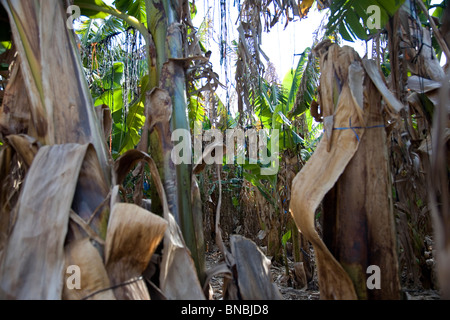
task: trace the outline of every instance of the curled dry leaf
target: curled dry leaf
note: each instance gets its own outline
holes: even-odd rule
[[[356,299],[356,294],[351,280],[348,275],[326,246],[315,229],[315,211],[327,192],[332,188],[357,150],[359,143],[355,133],[361,138],[365,129],[355,129],[353,130],[334,130],[322,138],[314,154],[295,178],[292,185],[290,209],[298,228],[313,245],[315,249],[319,278],[319,285],[321,289],[321,297],[325,299]],[[361,127],[357,109],[361,109],[354,101],[347,79],[347,70],[354,61],[361,61],[356,53],[348,48],[342,48],[327,41],[318,45],[315,51],[320,58],[322,76],[321,74],[320,100],[324,118],[332,116],[335,128],[349,127],[349,119],[352,119],[351,126]],[[338,100],[334,99],[336,83],[342,88],[339,94]],[[334,100],[338,101],[335,108]],[[336,75],[340,76],[337,80]]]
[[[375,85],[387,104],[390,112],[395,114],[400,112],[404,107],[401,103],[393,94],[387,87],[384,80],[381,75],[377,65],[374,60],[370,60],[364,59],[363,64],[365,70],[367,74]]]
[[[388,91],[377,69],[372,67],[373,63],[368,61],[362,61],[369,78],[362,71],[361,60],[353,49],[326,42],[318,45],[315,51],[319,54],[321,66],[320,98],[325,125],[328,117],[328,127],[314,154],[293,181],[290,209],[298,228],[314,246],[318,272],[321,298],[326,299],[386,298],[393,299],[399,298],[399,283],[392,207],[390,201],[386,139],[381,103],[382,95],[395,112],[403,107]],[[367,292],[364,267],[366,263],[378,265],[384,272],[386,282],[381,285],[383,289],[375,293]],[[325,195],[324,208],[324,234],[327,244],[321,239],[315,228],[315,211]]]
[[[65,246],[65,270],[68,270],[69,266],[78,266],[80,274],[80,288],[69,288],[67,282],[71,282],[67,273],[66,276],[66,281],[63,285],[62,299],[67,300],[80,300],[84,299],[95,300],[114,300],[116,299],[111,288],[110,280],[104,266],[103,261],[95,247],[91,243],[89,238],[84,238],[72,242]]]
[[[92,144],[90,146],[82,163],[76,186],[76,191],[73,197],[72,208],[83,220],[87,222],[92,229],[103,239],[105,239],[108,220],[110,209],[106,200],[108,198],[109,190],[109,185],[103,174],[102,168]]]
[[[11,135],[6,138],[7,141],[14,149],[17,152],[28,168],[30,167],[33,160],[38,151],[40,145],[36,139],[32,137],[23,134],[21,135]]]
[[[105,257],[106,267],[113,286],[117,286],[114,290],[115,295],[119,300],[132,299],[150,299],[147,289],[143,280],[137,280],[136,278],[140,277],[146,268],[157,246],[161,240],[167,227],[167,221],[160,217],[134,204],[117,203],[113,207],[109,221],[105,249]]]
[[[194,263],[191,257],[190,253],[185,244],[180,229],[173,216],[169,213],[168,218],[169,225],[164,238],[163,258],[161,263],[160,278],[160,287],[162,291],[168,299],[180,300],[204,300],[205,296],[197,276]]]
[[[104,135],[106,141],[110,136],[112,131],[112,117],[111,110],[107,105],[103,104],[99,106],[94,107],[96,108],[95,109],[99,123]]]
[[[0,297],[4,299],[60,299],[62,291],[62,278],[64,263],[64,244],[69,222],[69,215],[81,166],[90,145],[66,144],[65,145],[45,146],[39,150],[26,177],[17,207],[17,220],[5,248],[2,264],[0,270]]]
[[[167,91],[159,88],[155,88],[146,95],[146,101],[147,111],[149,118],[149,130],[151,131],[156,124],[162,125],[163,124],[168,124],[172,116],[172,102],[170,96]]]
[[[245,300],[281,300],[282,297],[277,287],[272,281],[270,270],[270,261],[256,245],[254,242],[239,235],[232,235],[230,241],[231,251],[234,257],[236,264],[237,280],[240,296]]]
[[[166,195],[155,163],[149,155],[143,152],[136,150],[131,150],[127,152],[116,161],[115,168],[117,176],[117,181],[121,183],[130,169],[140,161],[146,162],[149,166],[152,178],[155,184],[163,206],[163,213],[164,219],[169,223],[164,235],[164,244],[163,255],[160,267],[160,288],[162,292],[167,299],[205,299],[190,252],[185,243],[180,229],[173,216],[169,211]]]

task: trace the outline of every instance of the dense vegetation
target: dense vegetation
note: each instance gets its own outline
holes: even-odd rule
[[[136,277],[142,277],[130,286],[117,287],[102,298],[201,298],[211,276],[220,273],[227,279],[237,277],[233,269],[249,272],[240,256],[252,254],[256,261],[265,261],[255,248],[231,234],[240,234],[267,248],[266,255],[286,268],[286,276],[298,282],[296,271],[288,268],[288,258],[302,266],[307,286],[317,286],[317,277],[325,279],[323,268],[327,260],[316,253],[321,246],[303,231],[290,200],[303,197],[321,186],[320,177],[302,186],[302,196],[292,187],[296,175],[317,163],[319,149],[334,137],[349,131],[356,152],[359,146],[387,153],[385,169],[380,161],[352,160],[366,165],[362,172],[375,172],[361,180],[348,169],[314,209],[313,227],[337,260],[337,267],[349,276],[350,296],[318,281],[323,298],[400,298],[399,289],[441,289],[443,296],[448,297],[448,280],[443,272],[448,253],[448,153],[447,70],[439,64],[443,56],[449,59],[448,17],[447,1],[432,5],[426,1],[339,0],[329,1],[266,1],[240,0],[232,7],[230,1],[221,1],[220,44],[211,46],[207,40],[215,25],[207,12],[200,26],[193,25],[199,1],[115,0],[111,6],[102,1],[76,0],[54,6],[47,0],[40,3],[14,3],[4,0],[0,12],[0,178],[0,220],[1,296],[7,298],[83,298]],[[279,81],[273,66],[260,47],[261,35],[279,23],[289,24],[307,18],[312,6],[329,12],[327,24],[321,26],[293,69]],[[353,59],[364,67],[364,110],[379,108],[337,128],[329,125],[330,116],[336,117],[346,86],[353,90],[356,75],[338,72],[348,62],[333,44],[342,45],[344,41],[364,41],[372,48],[365,54],[377,71],[373,73],[360,57]],[[372,251],[395,254],[385,281],[400,284],[397,289],[372,296],[361,288]],[[382,203],[370,203],[370,196],[385,191],[386,219],[393,221],[377,239],[368,219],[360,230],[349,222],[360,221],[345,215],[347,199],[366,202],[362,209],[349,210],[360,217]],[[89,266],[83,255],[96,262],[91,275],[98,283],[78,294],[67,291],[57,275],[69,265]],[[179,128],[191,133],[181,141],[194,151],[198,132],[220,132],[224,140],[200,140],[202,158],[189,155],[191,163],[173,164],[172,151],[180,142],[171,136]],[[266,288],[271,280],[248,277],[248,283],[224,282],[224,298],[241,299],[256,297],[249,290],[253,281]],[[245,133],[245,145],[238,148],[232,163],[226,163],[226,151],[236,146],[227,142],[225,135],[235,129]],[[49,253],[55,247],[56,256],[37,267],[22,260],[17,251]],[[343,253],[351,244],[337,241],[344,233],[367,246],[346,262]],[[205,267],[205,251],[217,245],[224,261],[212,270]],[[266,139],[267,155],[249,152],[253,132]],[[21,241],[32,231],[44,238],[34,246]],[[49,284],[44,290],[34,277],[46,269]],[[76,20],[73,31],[65,22],[80,7],[82,18]],[[207,157],[224,151],[221,165],[207,164]],[[372,132],[383,127],[382,136],[358,137],[359,129]],[[15,279],[24,270],[31,272],[21,287]],[[238,11],[238,25],[229,25],[230,10]],[[49,238],[50,221],[57,221],[57,234]],[[239,37],[228,42],[227,31],[235,28]],[[222,66],[212,65],[211,55],[220,55]],[[275,289],[257,298],[278,298]],[[54,214],[46,219],[38,214],[47,210]],[[218,76],[220,67],[225,68],[225,81]],[[376,112],[378,122],[368,125]],[[147,237],[132,238],[143,231]],[[363,180],[360,189],[351,188]],[[14,264],[22,267],[13,273]],[[384,177],[378,185],[377,174]]]

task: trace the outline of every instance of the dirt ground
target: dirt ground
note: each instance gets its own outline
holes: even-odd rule
[[[292,284],[292,278],[285,275],[285,266],[274,262],[271,266],[271,272],[273,280],[285,300],[320,300],[320,294],[318,285],[317,276],[309,283],[307,287],[300,289],[295,289]],[[436,300],[440,299],[439,293],[435,290],[403,289],[404,295],[403,299],[410,300]],[[212,300],[223,300],[223,291],[222,287],[223,283],[223,276],[218,275],[212,278],[210,282],[210,295]],[[215,246],[206,253],[206,268],[208,269],[218,263],[222,258],[221,253]],[[288,264],[291,275],[293,271],[293,262],[288,257]]]

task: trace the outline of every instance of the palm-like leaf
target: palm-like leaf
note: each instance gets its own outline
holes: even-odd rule
[[[147,20],[145,1],[146,0],[135,0],[131,1],[127,0],[115,0],[114,3],[115,7],[120,11],[125,13],[136,18],[140,23],[146,24]]]
[[[310,106],[312,101],[315,97],[318,84],[319,80],[319,75],[318,64],[316,59],[311,52],[311,48],[307,48],[304,53],[303,53],[298,65],[297,70],[302,70],[302,74],[300,83],[297,88],[295,100],[294,105],[289,114],[290,117],[293,117],[302,113],[307,110]]]
[[[403,4],[404,0],[333,0],[330,6],[330,18],[327,27],[327,33],[331,34],[338,31],[344,39],[348,41],[352,41],[356,39],[366,40],[371,33],[376,33],[380,30],[367,28],[367,23],[371,13],[368,9],[372,6],[380,9],[380,28],[384,28],[387,22]]]
[[[91,18],[84,21],[81,25],[77,30],[77,34],[81,36],[83,46],[84,45],[98,43],[104,41],[109,38],[125,30],[122,20],[121,20],[114,16],[110,16],[100,22],[96,19]]]

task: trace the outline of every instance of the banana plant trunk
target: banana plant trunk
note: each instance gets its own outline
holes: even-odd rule
[[[326,299],[400,299],[400,286],[398,274],[397,249],[387,151],[385,125],[381,100],[382,96],[389,107],[387,110],[398,111],[403,107],[387,88],[376,64],[371,60],[362,60],[352,48],[346,46],[342,48],[326,39],[315,47],[314,54],[319,57],[321,70],[319,97],[325,132],[315,152],[293,181],[290,208],[297,225],[302,233],[314,246],[321,298]],[[318,233],[315,227],[315,212],[324,198],[323,239]]]
[[[365,95],[365,101],[364,105],[366,128],[358,149],[334,187],[326,196],[324,202],[324,241],[352,280],[358,299],[400,299],[400,284],[398,274],[397,248],[393,210],[392,197],[386,135],[382,113],[381,96],[368,76],[364,81]],[[368,266],[378,266],[380,271],[380,285],[378,289],[368,286],[367,280],[372,274]]]
[[[178,1],[162,0],[164,1],[146,0],[148,27],[154,41],[154,47],[149,51],[152,56],[150,60],[154,66],[154,74],[150,76],[151,86],[158,87],[167,91],[171,97],[173,110],[170,122],[170,127],[172,132],[177,129],[183,129],[190,133],[189,123],[187,115],[186,80],[183,60],[184,56],[183,34],[179,24],[181,12],[181,5]],[[200,280],[204,279],[205,259],[203,245],[196,240],[204,237],[196,235],[203,232],[202,228],[195,228],[191,198],[192,168],[191,163],[183,163],[175,165],[167,155],[167,146],[172,145],[172,141],[161,142],[161,138],[156,131],[150,134],[148,149],[157,163],[167,196],[170,210],[181,229],[187,246],[190,250],[198,272]],[[181,142],[186,144],[185,150],[191,150],[191,139]],[[152,210],[158,211],[159,202],[152,202]],[[152,195],[157,193],[152,191]]]
[[[111,177],[109,159],[104,136],[98,123],[92,103],[92,99],[86,82],[78,54],[73,32],[66,27],[65,14],[62,3],[54,3],[48,0],[43,0],[39,2],[27,2],[3,0],[1,2],[6,9],[12,26],[13,39],[19,55],[20,71],[24,79],[23,83],[15,84],[19,94],[28,96],[30,118],[28,133],[44,145],[50,145],[70,143],[86,144],[91,143],[96,151],[100,166],[100,172],[90,174],[107,184],[111,184]],[[78,185],[75,198],[84,200],[84,204],[78,207],[78,202],[74,200],[73,209],[82,217],[88,219],[90,214],[100,205],[107,193],[104,187],[92,184],[88,189]],[[107,212],[94,218],[94,230],[101,234],[107,220]],[[14,106],[17,102],[12,94],[13,99],[7,103]]]
[[[66,13],[62,2],[49,0],[33,1],[1,0],[1,4],[6,9],[11,27],[13,40],[17,51],[17,60],[12,66],[15,76],[9,79],[6,96],[0,109],[0,127],[5,134],[9,151],[13,147],[18,154],[26,155],[28,170],[19,198],[10,212],[1,210],[0,220],[8,222],[13,227],[4,246],[4,251],[0,258],[0,298],[15,299],[60,299],[63,288],[61,281],[64,268],[65,243],[77,240],[87,232],[96,239],[97,249],[102,253],[110,211],[107,199],[109,186],[113,181],[105,140],[95,114],[90,93],[86,83],[73,32],[66,27]],[[25,118],[23,130],[18,132],[15,123],[18,115]],[[78,221],[78,226],[68,228],[72,221]],[[8,193],[10,189],[2,186],[1,193]],[[29,100],[26,104],[19,97]],[[28,144],[35,146],[29,149]]]

